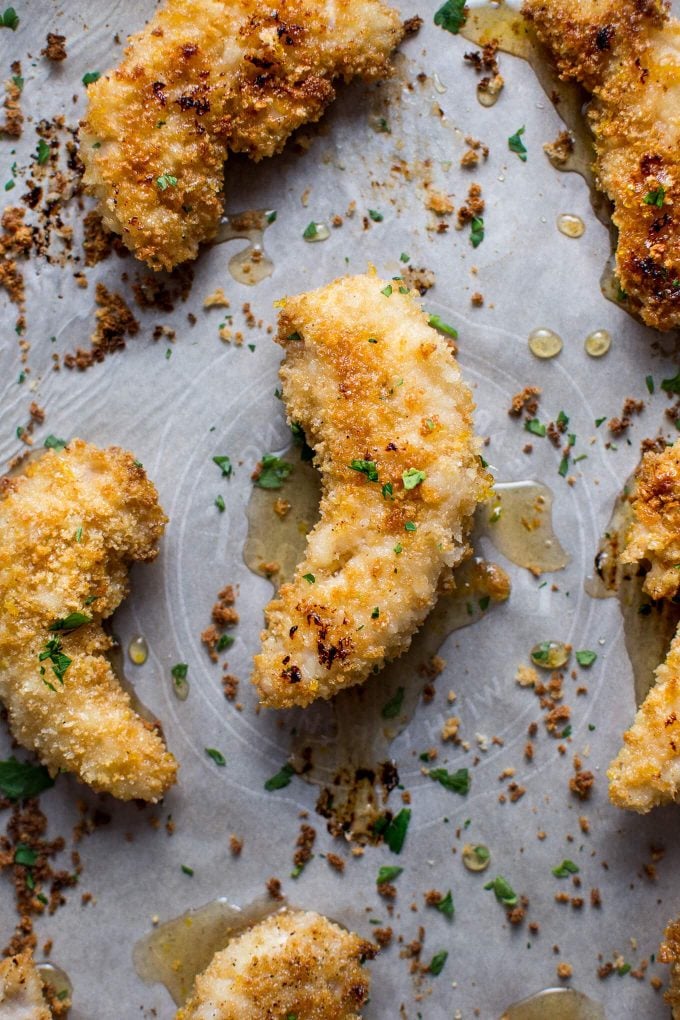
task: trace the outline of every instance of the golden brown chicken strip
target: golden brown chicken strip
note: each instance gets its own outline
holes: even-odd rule
[[[671,1007],[673,1020],[680,1020],[680,920],[675,920],[668,925],[664,934],[664,939],[659,950],[658,958],[661,963],[670,965],[670,983],[664,997]]]
[[[646,813],[656,805],[680,799],[680,631],[674,638],[665,662],[656,669],[656,681],[636,715],[633,725],[624,735],[624,745],[608,771],[610,799],[618,806]],[[680,586],[680,441],[660,453],[650,452],[644,455],[636,476],[631,501],[633,517],[625,548],[620,557],[623,563],[644,563],[650,565],[642,589],[655,599],[674,597]]]
[[[154,560],[166,519],[158,503],[156,490],[132,455],[114,447],[104,451],[75,439],[62,451],[49,451],[29,465],[22,476],[4,479],[0,490],[0,697],[6,709],[11,730],[17,742],[34,751],[52,774],[68,770],[96,790],[108,792],[119,798],[157,801],[174,781],[177,767],[155,728],[134,712],[105,655],[112,642],[100,626],[126,596],[128,567],[134,561]]]
[[[289,421],[301,425],[315,453],[322,480],[321,518],[308,537],[306,552],[290,584],[284,584],[266,610],[267,626],[253,676],[262,703],[271,707],[303,706],[320,697],[329,698],[343,688],[362,683],[387,661],[403,653],[435,602],[439,577],[466,557],[469,526],[477,502],[489,493],[489,479],[482,467],[472,422],[473,402],[448,343],[430,324],[418,302],[397,280],[389,283],[372,274],[341,279],[319,290],[286,299],[280,317],[278,341],[287,352],[280,373]]]
[[[39,973],[35,967],[31,951],[29,950],[0,961],[0,1016],[5,1020],[52,1020],[53,1016],[43,994],[43,986]]]
[[[389,57],[403,36],[399,16],[380,0],[283,0],[272,6],[257,0],[167,0],[144,29],[131,39],[121,65],[88,87],[89,110],[82,127],[80,151],[88,190],[98,198],[105,226],[121,235],[130,251],[156,269],[168,269],[197,255],[199,243],[214,238],[223,208],[223,165],[229,150],[259,159],[280,151],[291,132],[304,123],[317,120],[335,95],[334,80],[358,77],[371,81],[391,74]]]
[[[660,0],[525,0],[522,10],[552,54],[561,77],[581,82],[594,97],[587,114],[595,137],[597,183],[614,205],[612,219],[618,230],[616,267],[621,287],[646,324],[664,331],[680,326],[680,100],[677,93],[680,76],[680,22],[668,16],[668,5]]]
[[[189,1001],[176,1015],[176,1020],[283,1020],[289,1016],[301,1020],[361,1020],[360,1008],[368,1001],[369,979],[361,964],[375,955],[375,946],[314,912],[287,911],[269,917],[229,943],[225,949],[217,953],[206,970],[196,978],[194,993]]]

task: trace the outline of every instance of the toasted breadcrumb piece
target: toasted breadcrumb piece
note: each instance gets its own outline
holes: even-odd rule
[[[258,0],[168,0],[130,41],[121,64],[88,87],[89,108],[81,132],[80,156],[85,166],[84,184],[98,199],[106,227],[121,234],[127,247],[154,269],[169,269],[197,255],[199,244],[215,236],[223,208],[223,165],[228,151],[243,152],[258,160],[281,150],[290,134],[303,123],[318,120],[335,95],[334,81],[358,76],[369,81],[390,76],[390,57],[404,33],[398,14],[379,0],[335,0],[331,5],[321,0],[281,0],[275,5],[264,5]]]
[[[372,274],[341,279],[315,292],[286,299],[281,315],[278,341],[287,352],[280,372],[288,418],[302,426],[322,474],[321,518],[308,536],[307,549],[291,583],[284,584],[266,610],[267,626],[253,676],[262,704],[271,707],[303,706],[320,697],[329,698],[342,688],[362,683],[387,661],[403,653],[436,600],[439,578],[465,558],[471,517],[478,501],[488,493],[489,480],[479,460],[480,445],[472,430],[472,398],[444,338],[428,325],[428,317],[414,297]],[[420,425],[424,418],[434,426],[423,434]]]
[[[177,765],[154,727],[136,714],[105,656],[112,643],[101,627],[128,593],[127,573],[131,562],[154,560],[166,519],[158,503],[156,490],[132,455],[115,447],[104,451],[75,438],[63,451],[50,450],[29,465],[22,476],[3,479],[0,490],[0,697],[8,713],[9,726],[17,742],[35,752],[53,775],[62,770],[69,771],[96,790],[108,792],[119,798],[158,801],[175,779]],[[67,626],[70,614],[78,614],[72,627]]]
[[[680,920],[675,920],[668,925],[664,933],[664,940],[661,944],[659,951],[658,958],[661,963],[670,965],[670,983],[664,997],[671,1007],[673,1020],[680,1020]]]
[[[595,140],[597,183],[615,206],[611,217],[618,231],[616,271],[630,306],[638,310],[646,324],[665,331],[680,325],[680,256],[678,208],[680,197],[680,124],[676,84],[680,70],[680,21],[669,17],[669,5],[660,0],[524,0],[523,13],[530,19],[541,41],[550,49],[561,78],[580,82],[594,97],[587,111]]]
[[[27,950],[19,954],[0,961],[0,1016],[5,1020],[52,1020],[53,1016],[43,994],[43,984],[34,963],[31,951]]]
[[[654,599],[671,598],[679,591],[680,583],[680,440],[662,452],[649,452],[644,455],[636,476],[635,488],[631,501],[634,519],[627,538],[626,546],[620,558],[622,563],[637,563],[644,560],[652,564],[644,579],[643,590]]]
[[[375,955],[375,946],[314,912],[285,911],[267,918],[229,943],[225,949],[217,953],[205,971],[196,978],[194,991],[189,1001],[176,1015],[176,1020],[278,1020],[293,1016],[318,1020],[361,1020],[360,1008],[368,1001],[369,979],[361,964]]]

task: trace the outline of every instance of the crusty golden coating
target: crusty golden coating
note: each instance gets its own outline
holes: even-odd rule
[[[581,82],[594,96],[588,114],[595,138],[596,170],[599,186],[614,204],[613,220],[618,230],[616,268],[620,283],[631,305],[648,325],[664,331],[680,326],[680,102],[680,21],[668,18],[668,5],[660,0],[524,0],[523,11],[553,55],[561,77]]]
[[[156,730],[133,711],[128,694],[121,688],[104,653],[112,645],[100,623],[112,614],[128,592],[127,569],[134,560],[154,560],[166,519],[157,501],[156,490],[132,455],[117,448],[102,450],[75,439],[62,451],[49,451],[29,465],[22,476],[4,479],[0,492],[0,699],[7,709],[10,728],[17,742],[33,750],[53,774],[66,769],[96,790],[108,792],[119,798],[157,801],[175,780],[176,764]]]
[[[466,556],[469,524],[477,502],[488,493],[489,478],[482,468],[472,422],[473,403],[448,343],[428,323],[428,315],[398,281],[388,283],[373,274],[340,279],[320,290],[286,299],[280,317],[278,341],[287,352],[280,373],[289,421],[300,423],[315,453],[322,480],[321,518],[308,537],[306,553],[293,578],[267,606],[262,651],[255,658],[254,680],[263,704],[272,707],[304,706],[319,697],[329,698],[343,688],[362,683],[386,661],[403,653],[435,602],[439,577]]]
[[[680,920],[676,920],[668,924],[664,934],[664,939],[659,950],[658,958],[660,962],[670,965],[670,983],[664,997],[671,1006],[673,1020],[680,1020]]]
[[[176,1016],[176,1020],[260,1020],[282,1020],[293,1015],[299,1020],[361,1020],[360,1009],[368,999],[369,977],[360,964],[375,955],[375,946],[316,913],[299,911],[287,911],[269,917],[229,943],[225,949],[217,953],[206,970],[196,978],[193,995]]]
[[[621,558],[622,563],[649,562],[650,568],[645,576],[643,588],[653,599],[672,598],[680,587],[680,440],[662,452],[649,452],[644,455],[636,475],[635,488],[631,501],[634,517]]]
[[[30,949],[19,954],[0,961],[0,1016],[5,1020],[52,1020],[52,1013],[43,995],[43,985],[39,974],[34,964]]]
[[[390,75],[390,55],[403,34],[398,15],[380,0],[281,0],[274,6],[255,0],[167,0],[144,29],[131,39],[121,65],[88,87],[89,110],[82,127],[80,151],[88,190],[98,198],[105,225],[119,234],[133,253],[155,269],[167,269],[196,256],[200,242],[214,238],[223,208],[223,164],[230,149],[258,159],[280,151],[289,135],[303,123],[318,120],[335,94],[333,81],[358,76],[370,81]]]
[[[656,681],[636,715],[633,725],[624,735],[624,745],[608,771],[610,798],[619,807],[645,812],[657,805],[680,799],[680,631],[673,640],[666,661],[656,669]],[[636,475],[631,501],[633,519],[620,560],[624,563],[648,563],[650,567],[643,582],[643,590],[655,599],[674,597],[680,584],[680,441],[660,453],[649,452],[644,455]]]

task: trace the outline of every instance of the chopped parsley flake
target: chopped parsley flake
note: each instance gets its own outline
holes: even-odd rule
[[[221,494],[216,497],[214,502],[216,507],[220,512],[224,512],[226,508],[225,500]]]
[[[379,480],[378,472],[376,463],[370,460],[353,459],[348,466],[353,470],[365,474],[369,481],[376,482]]]
[[[606,416],[605,416],[595,419],[595,426],[599,428],[606,419]]]
[[[194,877],[194,870],[190,867],[186,865],[182,864],[181,867],[181,871],[186,875],[190,877]]]
[[[552,874],[558,878],[564,878],[570,875],[578,874],[580,870],[579,866],[569,859],[564,859],[560,865],[552,869]]]
[[[169,187],[176,187],[178,182],[178,178],[166,172],[158,177],[156,182],[159,190],[164,191]]]
[[[453,918],[455,911],[451,889],[447,893],[435,906],[437,910],[449,919]]]
[[[436,768],[428,771],[429,778],[441,784],[444,788],[464,796],[468,793],[471,785],[471,781],[468,769],[464,768],[459,769],[454,773],[450,773],[444,768]]]
[[[393,289],[391,284],[387,284],[385,288],[381,289],[380,293],[387,297],[391,296],[393,292]]]
[[[442,333],[454,339],[458,338],[458,332],[454,327],[447,323],[437,314],[431,314],[428,319],[428,325]]]
[[[401,711],[405,692],[405,687],[399,687],[393,696],[386,702],[381,711],[381,714],[384,719],[389,719],[397,717]]]
[[[429,972],[434,976],[438,976],[442,971],[448,957],[448,952],[444,950],[434,955],[428,967]]]
[[[308,225],[303,232],[302,236],[306,240],[310,240],[316,238],[318,231],[316,223],[312,221]]]
[[[69,441],[58,438],[53,435],[49,435],[44,442],[44,447],[58,451],[64,449],[67,445]]]
[[[673,378],[671,378],[662,380],[661,387],[665,392],[680,395],[680,370]]]
[[[218,749],[212,748],[205,748],[206,754],[214,761],[217,766],[224,767],[226,764],[226,760],[223,754]]]
[[[273,210],[266,213],[266,220],[267,224],[271,225],[276,221],[277,217],[277,210]]]
[[[92,621],[92,617],[86,614],[79,612],[72,612],[65,617],[56,620],[49,628],[50,631],[71,631]],[[82,528],[79,529],[82,535]]]
[[[434,23],[453,34],[457,34],[467,21],[467,13],[465,5],[465,0],[447,0],[436,12],[434,16]]]
[[[287,762],[276,774],[268,779],[264,784],[265,791],[274,791],[285,788],[290,784],[294,771],[293,767]]]
[[[369,337],[368,339],[368,343],[372,344],[376,344],[378,343],[378,339],[374,337]]]
[[[652,375],[647,375],[645,378],[646,387],[650,395],[654,393],[655,389],[654,385],[654,381]]]
[[[399,854],[402,850],[410,822],[412,810],[408,808],[402,808],[389,822],[383,832],[383,837],[386,844],[393,853]]]
[[[54,781],[50,776],[48,771],[43,765],[34,765],[28,762],[20,762],[13,757],[7,760],[0,761],[0,792],[11,800],[18,800],[35,797],[45,790],[54,786]]]
[[[524,426],[525,430],[539,437],[545,437],[547,430],[545,424],[541,423],[538,419],[534,418],[526,421]]]
[[[395,546],[393,551],[398,555],[402,553],[403,549],[403,547],[400,542],[395,545]]]
[[[511,908],[516,906],[518,901],[518,897],[508,882],[501,876],[497,876],[484,886],[484,890],[493,890],[497,900],[507,907]]]
[[[658,208],[663,208],[666,192],[663,186],[659,185],[658,187],[646,193],[643,200],[644,204],[656,206]]]
[[[293,465],[286,461],[272,454],[267,454],[262,457],[260,464],[260,472],[255,481],[255,485],[261,488],[273,490],[281,488],[283,483],[293,471]]]
[[[76,529],[76,531],[74,536],[76,543],[80,543],[82,542],[83,530],[82,526],[81,526]]]
[[[63,652],[61,640],[58,636],[50,639],[46,642],[44,650],[39,653],[38,658],[40,662],[47,660],[51,661],[53,672],[59,681],[63,686],[65,674],[73,660]]]
[[[51,150],[50,146],[46,143],[44,139],[40,138],[37,145],[37,152],[35,157],[39,165],[45,165],[49,159]]]
[[[482,242],[485,236],[485,230],[483,217],[478,216],[474,216],[471,222],[471,232],[470,237],[473,248],[477,248]]]
[[[595,662],[598,656],[594,651],[585,649],[583,650],[576,651],[575,654],[578,664],[584,667],[589,667]]]
[[[400,255],[400,261],[403,263],[408,263],[410,260],[410,255],[404,252],[403,251]]]
[[[220,467],[223,477],[230,477],[234,471],[231,462],[230,457],[225,455],[221,455],[219,456],[214,456],[212,459],[215,464]]]
[[[412,490],[426,480],[426,473],[416,468],[408,468],[402,474],[402,478],[405,490]]]
[[[523,143],[521,136],[525,133],[525,127],[523,126],[508,138],[508,146],[510,151],[518,155],[518,156],[523,162],[527,162],[527,150]]]
[[[235,643],[235,639],[232,635],[226,634],[222,634],[218,640],[216,647],[216,650],[219,652],[224,650],[230,647]]]
[[[382,885],[394,881],[402,873],[404,869],[398,866],[381,866],[379,870],[376,882],[377,885]]]
[[[369,209],[368,211],[370,219],[376,222],[383,222],[384,218],[383,214],[376,210]]]
[[[405,530],[408,532],[414,532],[417,530],[417,526],[415,522],[411,521],[407,521],[404,526]]]
[[[174,681],[176,687],[181,688],[185,687],[187,680],[188,669],[189,667],[187,663],[176,663],[171,669],[171,675]]]
[[[315,575],[311,573],[307,573],[303,575],[303,577],[307,582],[311,584],[315,583]]]
[[[18,843],[15,850],[14,857],[14,863],[27,867],[32,867],[36,864],[38,857],[36,851],[24,843]]]
[[[96,82],[101,76],[99,71],[95,71],[91,72],[87,72],[83,75],[82,80],[83,85],[87,86],[92,83]]]
[[[562,477],[566,477],[569,467],[569,458],[566,453],[562,458],[559,465],[558,470],[558,474]]]
[[[10,28],[14,32],[17,28],[20,21],[19,17],[13,7],[8,7],[0,16],[0,27]]]
[[[393,488],[392,483],[388,482],[383,485],[381,490],[383,498],[388,499],[393,499]]]
[[[375,619],[379,618],[380,614],[379,606],[375,606],[371,613],[371,619]]]

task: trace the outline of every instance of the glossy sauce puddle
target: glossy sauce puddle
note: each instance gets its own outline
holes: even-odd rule
[[[435,675],[427,669],[450,633],[474,623],[509,596],[509,579],[501,567],[471,556],[444,584],[437,603],[407,653],[381,671],[380,681],[343,691],[330,702],[318,703],[303,711],[293,710],[287,715],[292,724],[291,762],[302,777],[321,788],[316,810],[328,819],[328,830],[363,843],[375,839],[373,827],[399,777],[388,753],[391,743],[414,715],[425,684]],[[244,560],[252,572],[270,577],[276,585],[291,578],[304,553],[307,535],[319,518],[320,479],[311,462],[299,460],[299,447],[294,447],[282,456],[296,465],[291,479],[275,491],[253,487],[248,507],[248,535],[244,549]],[[480,507],[476,521],[475,536],[488,536],[507,560],[536,572],[560,570],[569,560],[552,528],[552,493],[540,482],[499,483],[491,500]],[[276,513],[276,507],[289,507],[283,518]],[[393,714],[384,715],[389,702],[396,706]]]
[[[220,227],[213,243],[219,244],[238,239],[243,239],[249,242],[248,246],[232,256],[228,264],[229,272],[236,281],[246,285],[255,285],[273,274],[274,264],[264,249],[264,232],[275,221],[276,213],[270,210],[250,210],[236,214],[229,214],[222,217]]]
[[[503,1014],[500,1020],[606,1020],[604,1009],[602,1005],[584,994],[572,989],[557,988],[543,990],[528,998],[512,1005]]]

